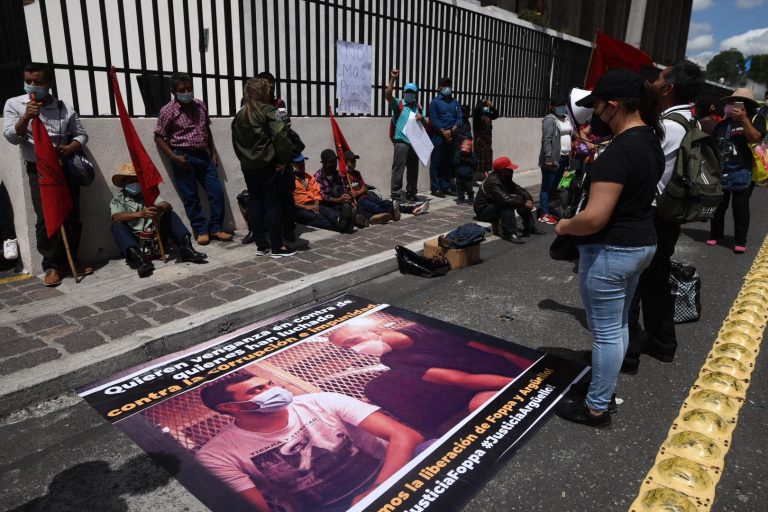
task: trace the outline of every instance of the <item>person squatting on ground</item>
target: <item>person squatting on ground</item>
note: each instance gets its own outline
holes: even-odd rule
[[[424,439],[419,433],[380,411],[379,407],[336,393],[308,393],[297,396],[266,378],[243,372],[231,378],[219,380],[203,388],[200,399],[211,411],[233,417],[233,421],[200,449],[196,456],[199,462],[258,512],[271,512],[267,499],[282,510],[293,512],[309,512],[313,510],[336,511],[347,510],[408,463]]]
[[[544,234],[536,228],[532,212],[533,203],[531,194],[513,181],[513,171],[519,167],[512,163],[508,157],[499,157],[493,161],[493,170],[483,182],[479,188],[474,201],[474,210],[479,220],[492,223],[494,233],[511,242],[517,244],[525,243],[520,238],[532,234]],[[523,230],[519,232],[515,216],[516,212],[520,215],[523,223]]]
[[[385,93],[385,97],[391,112],[392,120],[391,137],[394,147],[391,182],[391,200],[402,200],[415,201],[417,192],[419,158],[403,131],[411,113],[415,114],[417,122],[424,123],[422,108],[417,104],[418,86],[414,83],[406,83],[403,89],[403,99],[397,99],[393,97],[394,84],[399,75],[399,70],[393,69],[390,74],[390,78]],[[406,189],[404,195],[402,190],[404,172],[406,176]]]
[[[301,224],[322,229],[340,232],[346,232],[349,219],[342,219],[340,210],[321,204],[322,196],[320,186],[312,175],[305,172],[305,163],[307,159],[304,155],[300,155],[292,161],[295,184],[294,192],[295,214],[296,221]]]
[[[747,238],[750,221],[750,211],[749,202],[755,185],[752,179],[753,155],[748,143],[756,143],[763,139],[766,133],[766,118],[758,112],[759,105],[754,99],[752,89],[738,88],[732,95],[719,100],[724,106],[725,118],[715,127],[712,135],[716,140],[721,159],[723,193],[723,201],[716,211],[710,226],[710,237],[706,243],[712,247],[722,242],[724,235],[724,220],[729,204],[732,203],[735,243],[732,251],[738,255],[746,252]]]
[[[493,152],[492,149],[492,135],[493,131],[492,122],[499,117],[498,112],[489,99],[482,99],[476,105],[473,112],[474,149],[478,160],[478,168],[476,176],[473,178],[477,181],[482,181],[492,169]]]
[[[430,187],[432,195],[436,197],[445,197],[445,195],[456,195],[456,191],[451,188],[450,178],[453,159],[457,149],[457,133],[462,124],[462,111],[461,106],[457,100],[453,98],[452,81],[450,77],[443,77],[438,83],[439,92],[429,104],[429,117],[432,130],[431,139],[434,147],[431,155],[430,166]]]
[[[193,85],[190,75],[178,73],[171,75],[170,82],[173,99],[160,110],[155,130],[154,139],[158,147],[171,161],[174,178],[188,218],[199,245],[207,245],[211,237],[216,240],[229,241],[233,240],[233,234],[224,231],[223,225],[225,213],[224,191],[218,175],[218,167],[220,160],[210,128],[211,121],[205,104],[194,97]],[[200,201],[198,190],[198,181],[207,192],[210,211],[210,218],[206,220]]]
[[[542,174],[542,181],[540,193],[540,203],[538,211],[539,221],[549,224],[554,224],[558,221],[550,212],[550,197],[556,192],[558,184],[568,166],[571,149],[571,136],[573,129],[567,115],[566,98],[562,96],[554,96],[551,100],[549,113],[542,119],[542,130],[541,147],[539,159],[539,164]]]
[[[347,167],[346,171],[349,184],[350,193],[357,203],[357,212],[367,220],[362,227],[365,227],[370,224],[385,224],[391,220],[400,221],[400,214],[399,201],[385,200],[379,198],[373,194],[369,193],[369,188],[363,178],[361,172],[356,169],[356,162],[360,158],[351,151],[345,151],[344,156]]]
[[[456,186],[458,195],[457,200],[457,204],[464,204],[466,195],[468,203],[474,203],[474,178],[477,172],[477,158],[473,149],[473,143],[472,139],[465,139],[460,144],[459,151],[456,155],[453,162],[454,170],[453,172],[456,177]]]
[[[12,144],[20,146],[21,157],[24,161],[30,187],[31,198],[36,216],[35,233],[38,252],[42,255],[42,266],[45,273],[43,284],[48,287],[59,286],[63,276],[70,274],[64,243],[58,232],[52,238],[48,237],[44,218],[32,132],[32,119],[38,116],[45,127],[61,161],[65,160],[84,147],[89,139],[77,113],[72,106],[54,97],[50,92],[54,79],[53,70],[47,65],[31,63],[24,67],[24,94],[7,100],[4,107],[4,137]],[[72,200],[73,206],[63,224],[66,231],[73,259],[76,263],[82,230],[80,219],[80,187],[66,171],[65,176]],[[94,272],[91,267],[81,267],[77,272],[82,275]]]
[[[269,82],[265,79],[254,78],[247,81],[244,90],[245,106],[239,110],[232,122],[232,141],[235,152],[240,162],[249,194],[248,208],[249,220],[257,246],[257,255],[264,256],[271,250],[271,258],[278,258],[295,255],[295,251],[288,249],[282,242],[282,232],[281,213],[283,193],[279,174],[286,171],[286,167],[293,160],[290,141],[285,133],[285,125],[277,118],[277,111],[271,99]],[[264,236],[266,229],[269,233],[269,242]]]
[[[677,341],[674,323],[674,299],[670,291],[669,277],[671,270],[671,258],[681,231],[681,224],[666,220],[658,215],[654,202],[653,220],[657,238],[656,252],[649,266],[641,275],[629,312],[629,345],[622,367],[622,371],[632,373],[637,371],[641,352],[665,362],[671,362],[677,348]],[[674,171],[680,146],[687,130],[676,118],[681,115],[688,123],[693,117],[691,106],[704,84],[704,74],[695,63],[683,62],[664,69],[653,84],[659,98],[659,107],[663,110],[661,117],[665,136],[661,144],[665,159],[665,170],[657,185],[657,194],[662,194]],[[639,320],[642,305],[643,328],[641,331]]]
[[[119,172],[112,177],[112,184],[121,189],[110,203],[112,226],[111,231],[117,244],[130,267],[136,270],[140,278],[151,276],[155,266],[140,248],[138,242],[143,232],[147,234],[149,239],[153,239],[155,235],[153,224],[156,224],[165,248],[169,239],[177,246],[182,261],[200,263],[207,259],[207,255],[197,251],[192,247],[191,234],[173,210],[171,205],[160,197],[156,199],[156,206],[146,206],[135,170],[132,165],[124,165]]]
[[[348,182],[341,175],[337,168],[338,157],[335,151],[331,149],[326,149],[321,152],[321,168],[313,175],[321,190],[321,204],[336,210],[342,221],[342,232],[353,233],[356,224],[365,224],[367,219],[357,213],[354,205],[355,201],[350,192]]]
[[[572,218],[559,221],[556,227],[556,234],[574,236],[579,252],[579,288],[594,341],[592,351],[592,378],[586,398],[564,399],[557,412],[566,420],[606,429],[611,423],[609,407],[629,341],[628,316],[630,304],[642,271],[650,264],[656,249],[656,236],[651,205],[656,193],[656,186],[664,171],[664,155],[659,142],[663,135],[655,89],[638,74],[627,70],[617,69],[606,72],[598,81],[592,93],[577,102],[578,106],[594,108],[591,124],[593,135],[602,136],[613,133],[613,140],[595,162],[591,171],[586,207]]]

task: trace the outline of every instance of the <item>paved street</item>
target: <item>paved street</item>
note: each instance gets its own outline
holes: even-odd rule
[[[768,192],[758,189],[752,199],[753,220],[749,253],[738,257],[725,247],[707,247],[703,242],[707,234],[705,225],[686,225],[674,259],[697,266],[702,278],[703,318],[700,322],[678,326],[680,349],[674,363],[664,364],[644,356],[638,376],[621,376],[617,392],[622,401],[612,430],[597,431],[552,418],[495,476],[466,507],[466,511],[552,511],[627,510],[694,379],[768,229],[768,219],[756,213],[768,208]],[[69,391],[25,407],[0,420],[0,508],[14,510],[83,511],[204,510],[203,506],[120,432],[106,423]],[[469,327],[528,346],[572,357],[574,351],[588,349],[590,345],[572,263],[550,261],[547,252],[552,235],[533,238],[520,247],[497,239],[482,245],[483,263],[432,281],[393,272],[350,288],[348,292]],[[717,492],[714,511],[761,511],[768,500],[765,425],[768,421],[768,404],[763,352],[759,359]],[[387,248],[402,240],[412,241],[430,234],[413,220],[379,230],[388,233]],[[223,290],[208,290],[186,272],[171,293],[218,297]],[[465,218],[470,210],[451,207],[434,212],[435,229],[446,229]],[[185,302],[163,304],[162,297],[139,297],[137,291],[123,294],[161,304],[194,318],[196,313],[182,306]],[[23,343],[57,344],[43,338],[44,328],[28,332],[15,329]],[[351,250],[347,237],[343,243],[314,244],[317,249],[344,254]],[[66,311],[50,313],[68,324],[80,325],[68,310],[85,305],[68,304]],[[91,328],[108,345],[114,342],[98,321]],[[233,272],[222,272],[209,278],[226,286]],[[371,230],[372,244],[385,244],[376,230]],[[19,286],[23,297],[40,288]],[[93,315],[108,315],[108,310],[97,304]],[[150,320],[138,313],[136,317],[155,327]]]

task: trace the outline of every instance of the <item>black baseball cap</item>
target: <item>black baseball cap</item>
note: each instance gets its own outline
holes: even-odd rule
[[[344,158],[345,160],[356,159],[354,160],[359,159],[359,155],[354,154],[354,152],[348,150],[344,152]]]
[[[324,162],[328,162],[335,161],[338,159],[335,151],[331,149],[326,149],[321,152],[321,161]]]
[[[625,69],[613,69],[602,75],[598,80],[592,92],[587,96],[576,102],[576,105],[580,107],[593,108],[595,100],[599,98],[605,100],[620,98],[635,98],[639,97],[645,80],[641,74]]]

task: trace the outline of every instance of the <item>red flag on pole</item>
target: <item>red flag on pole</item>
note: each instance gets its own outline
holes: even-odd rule
[[[146,206],[154,206],[156,200],[159,195],[159,184],[164,182],[159,172],[146,151],[129,116],[120,91],[114,66],[110,70],[111,80],[119,115],[132,163],[136,172],[138,181],[141,187]]]
[[[595,45],[592,55],[589,68],[585,82],[585,88],[591,90],[602,75],[609,70],[618,68],[627,69],[638,72],[645,66],[654,66],[653,60],[641,50],[624,42],[606,35],[598,31],[596,36]]]
[[[335,146],[339,162],[339,171],[342,177],[346,177],[346,160],[344,156],[344,151],[351,151],[351,149],[339,127],[336,121],[331,107],[329,105],[329,111]]]
[[[48,238],[52,238],[63,224],[73,206],[73,202],[62,167],[47,130],[39,117],[34,117],[32,121],[32,129],[36,162],[43,213]]]

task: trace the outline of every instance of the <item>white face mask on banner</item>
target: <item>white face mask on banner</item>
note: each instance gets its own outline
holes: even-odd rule
[[[363,355],[368,355],[380,357],[382,355],[392,351],[392,348],[387,344],[381,340],[369,340],[357,344],[351,347],[351,350]]]
[[[255,413],[270,413],[277,412],[286,408],[292,403],[293,399],[292,393],[286,389],[278,386],[274,386],[248,399],[248,402],[253,403],[259,406],[258,410],[247,411]]]

